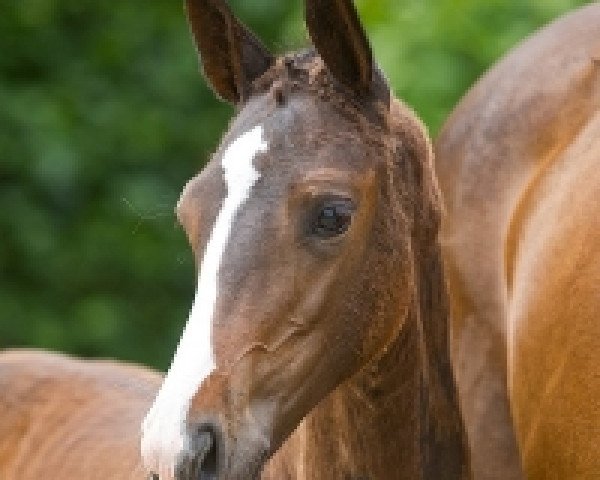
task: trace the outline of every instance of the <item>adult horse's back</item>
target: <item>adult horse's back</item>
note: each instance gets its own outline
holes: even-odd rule
[[[448,212],[443,236],[453,301],[453,350],[462,404],[473,454],[473,465],[477,478],[519,478],[519,456],[528,478],[600,478],[600,218],[600,4],[595,3],[561,19],[530,38],[492,69],[464,98],[443,129],[437,143],[437,169]]]
[[[7,351],[0,353],[0,480],[52,479],[125,480],[145,478],[139,456],[139,425],[162,380],[161,375],[140,367],[105,361],[81,361],[50,353],[26,351]]]

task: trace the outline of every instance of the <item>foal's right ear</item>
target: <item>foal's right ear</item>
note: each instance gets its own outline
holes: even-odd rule
[[[225,0],[185,0],[185,4],[189,23],[197,50],[201,58],[204,74],[218,96],[227,101],[234,104],[239,104],[247,100],[250,85],[256,79],[266,72],[273,63],[273,57],[257,38],[234,16]]]

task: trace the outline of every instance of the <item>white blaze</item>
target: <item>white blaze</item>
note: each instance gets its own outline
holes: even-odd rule
[[[191,312],[170,368],[162,386],[142,425],[141,449],[145,465],[149,470],[160,475],[161,480],[172,477],[178,456],[185,446],[185,423],[191,401],[204,380],[215,368],[215,361],[211,338],[213,316],[217,297],[218,275],[223,253],[226,248],[236,214],[249,197],[252,188],[261,176],[252,163],[256,155],[268,149],[268,144],[263,141],[263,126],[258,126],[236,139],[227,149],[221,159],[227,193],[215,222],[201,262],[197,289]]]

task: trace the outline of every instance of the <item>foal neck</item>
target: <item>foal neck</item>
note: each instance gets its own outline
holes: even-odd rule
[[[313,410],[292,437],[286,468],[292,478],[321,480],[330,479],[357,480],[398,479],[461,480],[470,478],[469,458],[449,357],[447,334],[448,312],[446,292],[438,246],[416,265],[417,281],[414,306],[400,334],[380,359],[343,384]]]

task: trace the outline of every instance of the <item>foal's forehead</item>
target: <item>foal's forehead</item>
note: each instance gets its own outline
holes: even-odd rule
[[[256,168],[266,174],[270,171],[336,167],[343,170],[360,171],[372,167],[374,162],[381,158],[381,150],[384,146],[380,132],[370,132],[356,119],[340,113],[334,106],[304,92],[290,93],[284,105],[274,105],[271,91],[250,100],[233,122],[213,160],[218,163],[231,145],[248,132],[259,126],[268,148],[255,157],[254,164]]]
[[[310,114],[315,113],[313,107],[308,109],[304,98],[290,99],[289,104],[278,109],[258,123],[251,122],[229,132],[221,147],[213,159],[214,163],[220,164],[231,148],[235,144],[249,132],[259,128],[262,133],[262,139],[267,147],[264,151],[257,152],[253,157],[253,165],[261,173],[262,183],[274,178],[294,180],[307,175],[314,171],[325,172],[344,172],[349,177],[371,169],[375,160],[380,159],[380,151],[370,143],[365,141],[358,132],[347,125],[344,119],[338,119],[330,125]]]
[[[339,89],[328,73],[322,61],[311,51],[279,58],[274,67],[256,82],[253,94],[236,115],[211,161],[200,175],[191,180],[182,193],[182,198],[203,196],[205,205],[213,199],[222,198],[226,190],[223,174],[222,162],[229,149],[248,133],[259,128],[266,148],[252,155],[252,164],[261,177],[254,189],[260,191],[262,186],[285,188],[291,183],[307,178],[317,177],[325,181],[329,178],[342,184],[345,177],[349,183],[362,183],[361,178],[370,173],[378,162],[384,157],[385,141],[385,116],[373,119],[361,112],[348,92]]]

